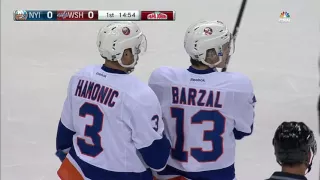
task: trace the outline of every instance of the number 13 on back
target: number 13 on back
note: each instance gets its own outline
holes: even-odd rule
[[[181,162],[188,162],[188,154],[190,153],[191,156],[199,162],[203,163],[206,162],[215,162],[220,158],[223,153],[223,138],[222,136],[225,130],[225,125],[226,119],[219,111],[215,110],[201,110],[194,114],[191,118],[191,124],[192,125],[201,124],[204,122],[212,122],[213,125],[211,130],[204,130],[202,134],[185,134],[188,132],[184,132],[185,126],[190,125],[190,124],[186,124],[184,108],[180,108],[172,107],[171,110],[171,115],[176,121],[176,141],[172,150],[172,157],[177,160]],[[212,149],[207,151],[202,149],[202,147],[191,147],[188,149],[184,149],[185,139],[186,136],[203,136],[203,141],[207,142],[211,142],[212,146]]]

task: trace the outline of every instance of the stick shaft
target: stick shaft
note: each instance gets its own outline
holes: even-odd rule
[[[240,25],[242,19],[242,15],[243,16],[246,5],[247,0],[243,0],[239,11],[235,25],[233,31],[233,41],[235,41],[237,36]],[[225,68],[222,69],[222,73],[223,72],[227,71],[227,66],[229,62],[231,57],[229,56],[227,59],[227,63]]]

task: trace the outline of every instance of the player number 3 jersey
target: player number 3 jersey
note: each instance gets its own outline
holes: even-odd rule
[[[156,96],[152,90],[145,84],[134,77],[118,70],[114,70],[103,66],[90,66],[83,69],[72,77],[69,84],[68,95],[64,105],[59,128],[57,138],[57,149],[67,148],[67,144],[68,134],[73,131],[74,135],[70,139],[72,147],[67,157],[80,172],[86,177],[90,179],[101,179],[101,177],[117,179],[139,179],[142,177],[148,177],[152,178],[151,171],[146,174],[148,166],[155,170],[160,170],[165,166],[169,155],[170,147],[169,141],[163,136],[164,126],[162,119],[161,108]]]

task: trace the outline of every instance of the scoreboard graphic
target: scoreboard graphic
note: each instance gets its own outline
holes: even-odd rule
[[[175,11],[144,11],[132,10],[120,11],[110,10],[112,11],[104,10],[15,10],[13,13],[13,17],[14,21],[175,21]]]

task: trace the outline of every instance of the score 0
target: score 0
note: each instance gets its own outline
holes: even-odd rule
[[[50,11],[42,11],[40,12],[41,20],[48,21],[53,21],[57,20],[57,11],[52,11],[48,10]]]
[[[93,20],[98,20],[98,11],[96,10],[94,11],[84,11],[85,17],[84,21],[85,20],[90,20],[88,21]]]
[[[53,12],[52,11],[48,11],[47,14],[47,19],[52,19],[53,17]]]

